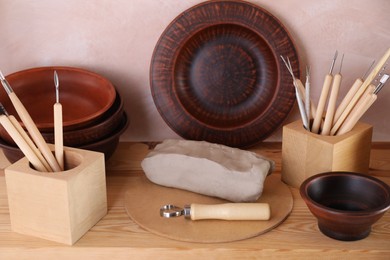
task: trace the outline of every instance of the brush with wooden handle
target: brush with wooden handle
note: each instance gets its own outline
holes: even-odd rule
[[[64,159],[63,138],[63,129],[62,110],[62,106],[59,100],[59,82],[58,75],[56,71],[54,71],[54,81],[56,93],[56,101],[54,105],[53,104],[54,118],[54,129],[55,151],[55,156],[58,163],[62,171],[63,169],[64,171]]]
[[[0,70],[0,78],[1,82],[11,101],[20,118],[24,124],[34,142],[50,166],[53,171],[62,171],[56,160],[49,147],[42,136],[39,131],[28,112],[11,87],[3,75]]]

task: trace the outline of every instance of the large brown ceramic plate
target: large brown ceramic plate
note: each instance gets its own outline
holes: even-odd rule
[[[151,89],[155,104],[159,112],[168,125],[178,134],[187,139],[210,141],[236,147],[248,147],[266,138],[278,128],[290,112],[295,100],[295,95],[290,76],[281,62],[280,55],[289,57],[296,76],[299,76],[299,63],[296,49],[287,31],[281,23],[267,11],[255,5],[240,1],[212,1],[197,5],[180,14],[165,30],[158,41],[153,54],[150,73]]]

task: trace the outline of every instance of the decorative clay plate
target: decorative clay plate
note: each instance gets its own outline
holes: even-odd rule
[[[255,5],[240,1],[213,1],[199,4],[182,13],[168,26],[161,36],[155,48],[151,63],[150,75],[152,96],[159,112],[167,124],[177,133],[185,139],[209,141],[235,147],[248,147],[266,138],[278,128],[290,112],[295,100],[295,94],[291,78],[281,60],[280,55],[289,57],[296,76],[299,77],[299,62],[296,49],[287,31],[279,21],[267,11]]]

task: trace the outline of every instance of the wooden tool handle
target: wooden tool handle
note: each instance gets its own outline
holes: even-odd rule
[[[50,149],[43,138],[28,112],[14,92],[9,93],[9,97],[13,103],[14,107],[18,114],[28,131],[31,137],[50,166],[54,171],[62,171],[58,164],[55,158]]]
[[[51,168],[41,153],[30,138],[24,130],[20,124],[17,120],[13,115],[11,115],[8,117],[11,122],[15,128],[27,143],[44,166],[47,172],[51,172],[52,170]]]
[[[44,172],[48,172],[44,166],[31,148],[24,139],[19,133],[7,116],[3,115],[0,115],[0,122],[14,141],[36,170]]]
[[[270,208],[269,204],[265,203],[225,203],[227,204],[209,205],[195,204],[191,204],[191,220],[211,219],[232,220],[270,220]]]
[[[344,111],[343,111],[338,119],[335,123],[331,130],[331,135],[335,134],[343,123],[346,118],[348,115],[352,110],[358,101],[359,99],[380,71],[381,69],[389,58],[390,56],[390,48],[389,48],[382,58],[379,61],[375,67],[370,73],[367,77],[366,79],[348,104]]]
[[[336,74],[333,79],[333,81],[331,91],[329,98],[327,110],[325,118],[323,127],[321,133],[321,135],[329,135],[330,133],[331,128],[333,124],[333,120],[336,109],[336,104],[340,86],[342,77],[341,74]]]
[[[322,118],[330,87],[331,83],[332,85],[333,76],[329,74],[327,74],[324,81],[317,108],[313,123],[312,130],[313,133],[318,133],[320,128]]]
[[[64,161],[63,140],[63,136],[62,105],[59,103],[55,103],[53,107],[54,113],[54,129],[55,149],[55,156],[58,163],[62,171],[63,169],[64,171]]]
[[[335,111],[334,122],[335,122],[338,120],[343,111],[344,111],[348,104],[356,93],[363,83],[363,80],[359,78],[353,83],[353,84],[337,108],[336,113]]]
[[[354,108],[348,116],[341,127],[340,127],[338,133],[337,131],[337,135],[341,135],[346,133],[353,129],[353,128],[359,120],[364,114],[371,106],[376,100],[377,99],[377,95],[370,93],[367,95],[361,97],[363,98],[359,102]]]

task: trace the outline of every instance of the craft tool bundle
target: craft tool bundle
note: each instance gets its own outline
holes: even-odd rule
[[[325,77],[317,106],[314,105],[310,97],[312,88],[310,81],[310,71],[306,67],[306,77],[305,88],[299,79],[295,78],[291,64],[288,58],[281,57],[293,79],[293,84],[295,88],[297,101],[303,124],[306,129],[316,134],[327,135],[331,136],[344,134],[352,130],[358,121],[377,99],[377,95],[383,87],[389,78],[388,74],[382,74],[386,66],[386,63],[390,56],[390,47],[371,71],[373,64],[369,67],[370,72],[365,80],[364,78],[367,73],[361,78],[356,79],[354,83],[337,107],[337,101],[341,85],[342,77],[341,72],[344,56],[342,56],[338,72],[333,76],[333,72],[338,56],[338,52],[336,51],[332,60],[329,72]],[[373,81],[379,81],[379,83],[375,86]]]
[[[55,140],[55,156],[54,156],[27,110],[17,96],[8,82],[0,70],[0,80],[14,107],[28,132],[28,135],[14,116],[8,114],[4,107],[0,103],[0,122],[17,145],[28,159],[35,169],[44,172],[58,172],[64,170],[63,155],[62,132],[62,108],[59,102],[59,83],[57,73],[54,71],[54,79],[56,90],[56,103],[54,104]]]

